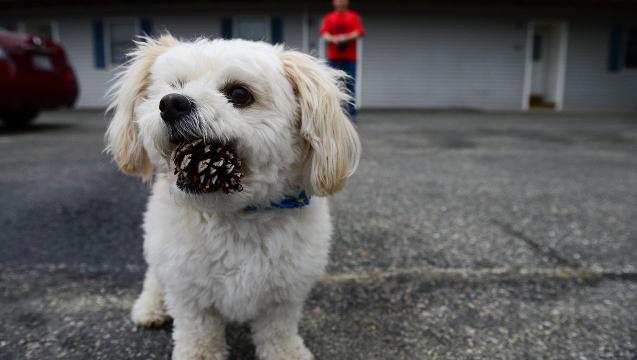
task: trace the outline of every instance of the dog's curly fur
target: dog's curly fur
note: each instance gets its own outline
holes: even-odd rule
[[[238,40],[198,40],[187,43],[165,35],[138,43],[129,63],[125,65],[111,92],[112,102],[109,111],[114,115],[106,133],[107,148],[123,172],[154,182],[144,221],[144,253],[148,266],[142,292],[132,309],[132,319],[137,325],[149,326],[162,324],[171,316],[174,320],[174,342],[173,359],[224,359],[227,355],[224,332],[224,321],[246,322],[251,325],[258,358],[265,360],[311,359],[312,355],[298,335],[298,324],[304,299],[326,266],[332,230],[326,196],[340,190],[357,166],[360,150],[357,133],[341,108],[349,98],[340,84],[344,74],[307,55],[264,43]],[[191,98],[196,108],[181,129],[189,134],[209,140],[232,140],[246,168],[242,193],[192,194],[178,190],[169,155],[176,145],[171,142],[167,125],[161,118],[158,105],[162,97],[173,92]],[[264,207],[303,190],[314,196],[308,206],[302,208],[243,211],[248,206]],[[230,84],[242,84],[254,94],[254,103],[244,108],[234,106],[222,92]]]

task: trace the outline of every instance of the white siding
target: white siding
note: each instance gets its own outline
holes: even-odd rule
[[[570,23],[569,49],[568,54],[565,90],[565,109],[578,110],[594,109],[599,110],[637,110],[637,70],[625,70],[615,73],[608,71],[608,67],[611,21],[578,20]]]
[[[167,30],[177,37],[184,39],[192,39],[201,36],[212,38],[219,37],[221,29],[221,17],[216,15],[209,15],[185,16],[165,16],[167,15],[153,17],[153,24],[156,32]],[[292,48],[300,49],[302,45],[301,15],[294,13],[281,16],[283,19],[284,41],[286,45]]]
[[[297,50],[302,50],[303,43],[302,36],[302,16],[301,12],[296,13],[283,15],[283,28],[284,32],[283,37],[284,42],[287,47]]]
[[[364,42],[362,107],[402,107],[411,108],[434,107],[466,107],[520,109],[522,99],[526,28],[518,26],[513,18],[446,16],[422,13],[409,16],[402,14],[364,14],[366,36]]]
[[[94,60],[92,28],[92,21],[88,18],[63,18],[58,20],[59,26],[59,34],[60,40],[64,46],[69,60],[75,71],[77,80],[79,81],[80,93],[76,106],[78,108],[102,108],[106,106],[105,93],[113,73],[107,69],[97,69],[94,64]]]
[[[173,35],[179,38],[186,39],[193,39],[200,36],[203,36],[212,38],[220,36],[221,26],[219,17],[211,14],[212,15],[182,16],[157,16],[152,18],[155,33],[167,30]]]

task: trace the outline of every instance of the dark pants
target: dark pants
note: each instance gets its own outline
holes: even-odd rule
[[[356,115],[355,98],[355,92],[356,70],[356,61],[340,60],[328,60],[329,65],[334,68],[340,70],[344,71],[349,77],[346,81],[346,87],[349,93],[352,98],[352,102],[347,105],[347,111],[351,120],[353,120]]]

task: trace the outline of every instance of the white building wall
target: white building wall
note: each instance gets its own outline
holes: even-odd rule
[[[440,15],[427,13],[407,15],[403,14],[367,14],[364,18],[366,36],[364,41],[362,106],[369,108],[475,107],[479,108],[520,109],[522,100],[526,33],[526,27],[517,25],[514,18],[493,18],[489,17]]]
[[[80,18],[62,18],[58,20],[59,32],[59,38],[65,48],[67,56],[75,72],[79,84],[80,90],[79,98],[76,103],[76,108],[104,108],[107,103],[105,96],[106,91],[113,74],[111,69],[99,69],[95,67],[94,60],[92,28],[92,22],[90,18],[82,17]]]
[[[168,30],[173,36],[186,40],[193,39],[200,36],[203,36],[212,38],[220,36],[221,26],[219,17],[211,14],[211,15],[172,16],[162,15],[164,16],[149,17],[153,20],[154,31],[157,33]]]
[[[285,44],[288,47],[297,50],[302,50],[303,45],[302,16],[301,11],[297,13],[289,13],[283,16],[284,29],[284,36],[283,36]]]
[[[362,87],[362,107],[367,108],[381,108],[470,107],[490,109],[520,109],[522,101],[526,33],[525,21],[512,17],[494,17],[427,13],[406,15],[400,14],[371,13],[363,15],[367,33],[364,41]],[[592,109],[603,110],[637,109],[637,70],[627,70],[612,74],[607,70],[610,21],[582,19],[569,20],[569,32],[564,104],[566,110]],[[106,106],[105,94],[114,69],[98,69],[94,66],[93,51],[92,16],[62,17],[57,19],[59,38],[65,47],[80,84],[80,95],[76,105],[79,108],[102,108]],[[156,31],[167,30],[180,37],[191,38],[201,34],[212,37],[219,36],[221,15],[150,16]],[[284,40],[289,47],[299,49],[303,48],[301,13],[277,14],[284,18]]]
[[[615,73],[608,71],[611,22],[588,19],[570,21],[568,56],[566,71],[564,106],[565,110],[637,110],[637,69],[625,69]]]
[[[81,18],[62,18],[58,19],[59,27],[59,39],[65,47],[69,59],[76,73],[80,86],[80,95],[76,104],[76,108],[104,108],[107,104],[105,95],[116,68],[97,69],[94,64],[92,25],[92,18]],[[212,38],[219,37],[221,29],[220,16],[212,15],[195,15],[173,16],[164,15],[151,17],[155,32],[168,31],[177,37],[184,39],[193,39],[199,36],[204,36]],[[287,46],[296,49],[301,49],[302,45],[301,16],[297,14],[290,14],[282,15],[284,23],[284,40]]]

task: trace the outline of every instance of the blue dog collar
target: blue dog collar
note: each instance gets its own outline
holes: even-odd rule
[[[243,211],[250,212],[254,212],[259,210],[278,209],[285,209],[300,208],[309,205],[311,197],[306,194],[305,191],[301,191],[301,193],[296,196],[291,197],[287,197],[282,200],[278,202],[272,202],[269,207],[263,207],[249,206],[243,209]]]

